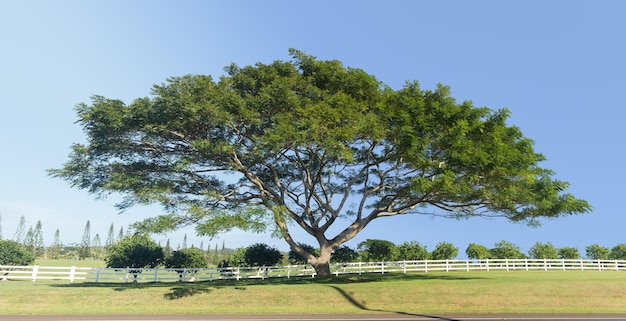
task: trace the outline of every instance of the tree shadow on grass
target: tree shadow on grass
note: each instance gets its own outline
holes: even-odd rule
[[[199,294],[211,293],[211,289],[207,288],[198,288],[178,287],[174,287],[176,288],[172,288],[170,293],[168,293],[164,294],[165,299],[170,300],[174,300],[192,296]]]
[[[450,273],[443,274],[435,273],[409,273],[405,274],[395,273],[383,274],[341,275],[318,279],[309,277],[294,277],[287,279],[282,278],[233,280],[200,281],[191,283],[173,282],[140,282],[136,283],[106,282],[81,282],[58,284],[49,284],[53,287],[72,288],[109,288],[116,292],[127,291],[135,289],[158,288],[170,288],[171,292],[164,294],[165,299],[175,300],[200,294],[210,293],[213,289],[226,288],[232,288],[240,290],[244,290],[248,287],[268,285],[291,285],[324,284],[340,292],[350,302],[360,309],[372,311],[355,300],[336,285],[347,284],[377,282],[431,280],[462,280],[483,279],[482,277],[466,276],[462,274]],[[440,318],[440,320],[453,321],[450,319]],[[378,311],[382,312],[392,312],[394,311]],[[403,312],[395,312],[401,314]]]
[[[334,285],[329,285],[329,287],[334,289],[338,292],[349,302],[356,307],[362,310],[376,312],[392,313],[410,316],[423,317],[427,318],[431,318],[435,320],[450,321],[460,321],[460,320],[437,316],[410,313],[397,311],[391,311],[379,309],[371,309],[365,306],[365,304],[357,301],[352,295],[339,287]]]

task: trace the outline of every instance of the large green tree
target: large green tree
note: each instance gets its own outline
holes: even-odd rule
[[[160,245],[159,245],[147,235],[141,234],[135,234],[123,238],[111,246],[107,253],[105,260],[106,266],[112,268],[127,268],[129,273],[134,274],[134,282],[137,282],[137,274],[142,272],[143,268],[153,268],[164,263],[164,252]]]
[[[372,239],[368,239],[364,241],[359,243],[357,247],[363,260],[373,262],[378,262],[395,260],[398,256],[398,251],[397,246],[393,243],[389,241],[385,240]]]
[[[202,250],[193,248],[186,248],[188,249],[183,249],[173,252],[171,256],[166,256],[164,262],[166,268],[174,269],[179,275],[179,281],[183,282],[183,277],[186,272],[192,275],[196,273],[199,269],[208,267],[208,261],[204,254]]]
[[[15,241],[9,240],[0,240],[0,266],[25,266],[30,264],[34,262],[35,258],[31,250],[28,249],[23,245]],[[2,280],[6,280],[9,273],[8,271],[12,270],[15,268],[5,267],[1,269],[4,270],[0,277]]]
[[[557,259],[559,256],[557,249],[550,242],[546,243],[542,243],[538,242],[532,246],[528,252],[530,257],[534,259]]]
[[[450,260],[455,258],[458,254],[458,248],[451,243],[445,242],[439,242],[435,247],[435,248],[431,254],[431,258],[434,260]]]
[[[590,204],[565,192],[569,183],[554,178],[553,172],[538,166],[545,157],[533,150],[533,142],[523,136],[519,128],[507,125],[508,111],[473,106],[470,100],[460,103],[450,96],[449,88],[441,85],[432,90],[424,90],[414,81],[395,91],[360,69],[348,68],[336,60],[324,61],[291,49],[292,60],[242,67],[232,64],[218,81],[207,75],[190,75],[168,79],[166,83],[154,86],[151,97],[139,98],[129,103],[94,95],[90,104],[77,105],[78,122],[87,134],[87,143],[73,145],[69,161],[62,168],[49,171],[51,175],[67,180],[74,187],[85,189],[100,196],[119,192],[126,197],[118,206],[123,209],[136,204],[161,203],[167,214],[142,222],[140,227],[161,231],[187,225],[196,225],[198,234],[213,235],[235,228],[256,232],[272,229],[315,268],[319,276],[330,275],[329,262],[333,249],[353,238],[373,221],[385,217],[407,214],[431,215],[455,218],[482,217],[502,217],[518,222],[537,223],[539,218],[590,211]],[[299,246],[292,233],[294,227],[304,230],[316,240],[319,246],[318,256]]]

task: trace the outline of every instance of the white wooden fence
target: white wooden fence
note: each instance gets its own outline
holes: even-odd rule
[[[4,280],[12,279],[51,280],[68,280],[72,282],[79,280],[85,282],[162,282],[183,281],[187,282],[200,281],[256,279],[302,277],[315,277],[315,270],[309,265],[291,265],[287,266],[188,269],[147,268],[143,269],[109,268],[55,267],[33,266],[0,266],[0,277]],[[572,260],[558,259],[554,260],[546,259],[491,259],[482,261],[470,260],[427,260],[411,261],[338,263],[331,265],[331,273],[337,276],[341,274],[392,273],[428,272],[439,271],[451,272],[456,271],[494,271],[569,270],[626,271],[626,260]]]
[[[30,279],[34,282],[41,279],[56,280],[68,280],[72,282],[75,280],[86,280],[89,272],[93,268],[74,267],[76,266],[66,267],[50,267],[34,265],[36,266],[6,266],[0,265],[0,278],[3,282],[9,279]]]

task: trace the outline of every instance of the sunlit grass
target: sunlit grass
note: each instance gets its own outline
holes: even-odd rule
[[[105,267],[106,265],[105,261],[101,260],[88,259],[84,260],[70,259],[43,259],[37,258],[33,264],[34,265],[44,266],[51,267],[68,267],[72,266],[83,267]]]
[[[537,271],[485,272],[468,272],[393,274],[332,277],[322,280],[307,278],[283,280],[274,279],[268,280],[224,281],[189,283],[69,283],[65,281],[47,281],[43,282],[17,281],[0,282],[0,314],[250,314],[276,314],[380,313],[384,312],[417,314],[442,313],[624,313],[626,304],[626,273],[613,271]]]

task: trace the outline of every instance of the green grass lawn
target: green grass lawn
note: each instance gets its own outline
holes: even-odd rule
[[[318,280],[310,278],[279,280],[220,281],[191,283],[69,283],[65,281],[10,281],[0,282],[0,315],[29,314],[257,314],[380,313],[384,312],[425,314],[430,313],[626,313],[626,273],[613,271],[523,271],[497,272],[475,271],[471,272],[453,272],[344,276]]]
[[[101,260],[96,260],[90,259],[82,260],[60,259],[39,259],[38,257],[32,265],[35,265],[51,267],[69,267],[73,266],[82,267],[105,267],[106,265],[105,261]]]

